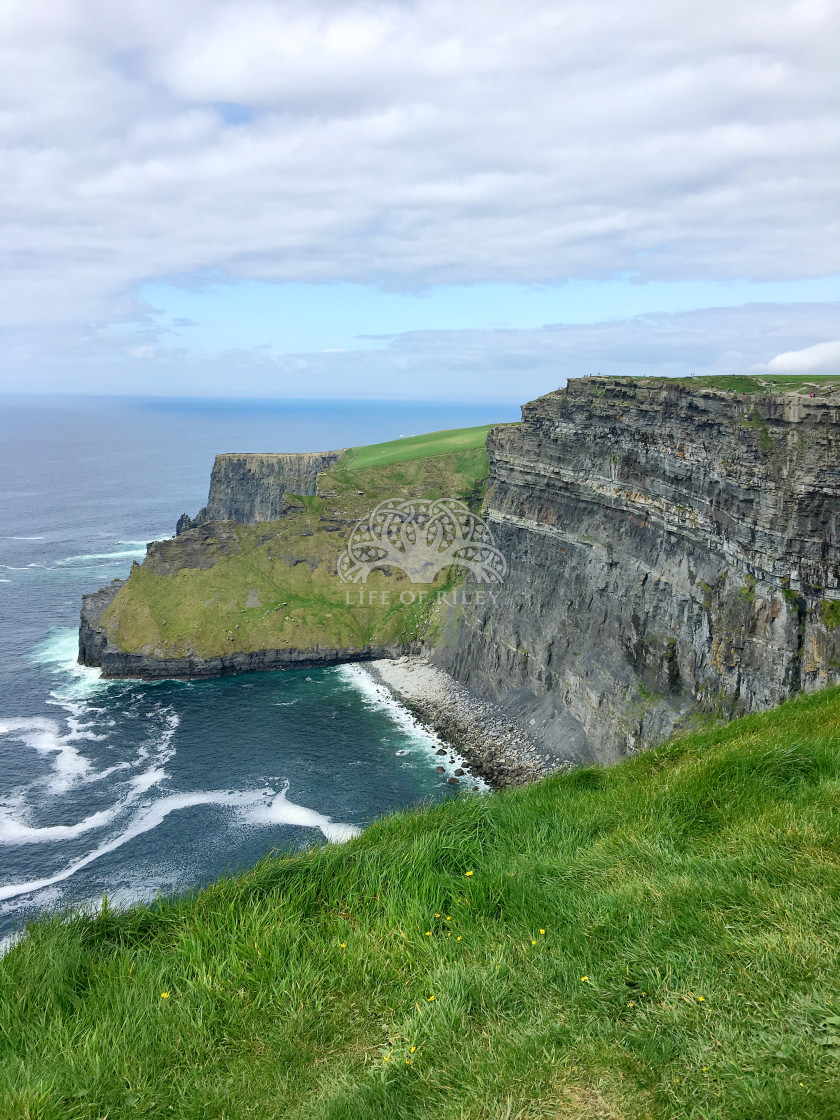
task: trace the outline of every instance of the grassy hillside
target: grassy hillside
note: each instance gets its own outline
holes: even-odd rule
[[[360,469],[391,464],[419,458],[426,458],[485,447],[487,435],[495,425],[484,425],[474,427],[439,431],[357,448],[349,449],[337,465],[342,468]]]
[[[583,769],[493,797],[473,796],[381,821],[348,845],[266,860],[252,871],[183,900],[93,917],[41,922],[0,964],[0,1115],[11,1120],[102,1120],[106,1117],[328,1120],[504,1120],[672,1120],[837,1119],[840,1101],[840,691],[834,689],[675,743],[606,770]]]
[[[401,572],[373,572],[364,587],[377,601],[359,607],[359,586],[346,602],[350,587],[339,580],[336,566],[356,522],[384,499],[454,497],[477,506],[489,471],[485,445],[487,427],[438,433],[355,450],[349,467],[342,461],[319,478],[320,496],[294,499],[285,518],[252,526],[217,525],[194,530],[156,546],[110,605],[104,619],[113,642],[126,652],[172,657],[196,654],[205,658],[227,653],[286,648],[359,647],[366,644],[405,643],[431,636],[435,612],[431,605],[398,601],[402,590],[445,592],[457,577],[457,570],[442,575],[434,586],[410,585]],[[392,602],[383,603],[381,593],[389,591]]]

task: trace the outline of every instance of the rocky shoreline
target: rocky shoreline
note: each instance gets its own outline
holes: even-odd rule
[[[525,784],[543,777],[557,766],[540,752],[536,743],[525,729],[510,722],[510,718],[495,705],[478,697],[422,656],[405,656],[394,659],[366,662],[364,669],[422,722],[428,725],[463,756],[471,771],[495,788]]]

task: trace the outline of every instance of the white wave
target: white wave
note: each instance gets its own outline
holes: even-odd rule
[[[256,806],[245,815],[246,824],[280,824],[316,828],[320,829],[327,840],[334,842],[343,842],[359,834],[360,830],[356,826],[334,822],[328,817],[315,811],[288,801],[285,788],[267,805]]]
[[[399,702],[387,688],[378,682],[360,665],[346,664],[336,668],[335,672],[360,693],[367,706],[384,712],[409,737],[413,744],[426,753],[428,761],[438,765],[443,765],[448,773],[460,768],[469,771],[469,763],[436,733],[423,725],[412,713]],[[483,791],[488,789],[486,783],[476,775],[470,774],[471,783]],[[447,749],[447,756],[436,755],[441,748]]]
[[[124,682],[110,682],[103,679],[98,668],[80,665],[78,661],[78,630],[65,627],[58,627],[52,629],[44,640],[38,644],[29,656],[31,662],[48,667],[66,677],[65,682],[54,695],[60,701],[84,698],[107,689],[115,684],[119,687]]]
[[[7,539],[22,541],[40,541],[45,540],[45,537],[41,536],[14,536],[6,538]]]
[[[58,566],[84,565],[97,561],[118,560],[134,558],[145,556],[147,550],[145,542],[143,545],[113,552],[77,555],[61,559],[56,562]]]
[[[140,810],[123,831],[55,874],[47,877],[0,886],[0,902],[51,887],[68,879],[80,870],[139,836],[156,828],[170,813],[200,805],[230,806],[244,810],[255,809],[262,804],[262,813],[245,812],[246,823],[291,824],[319,828],[327,839],[333,841],[347,840],[359,832],[353,825],[334,823],[327,817],[287,801],[284,791],[277,796],[272,789],[251,791],[198,791],[165,796]],[[266,803],[268,796],[273,799]]]
[[[10,583],[13,581],[4,578],[0,578],[0,583]]]

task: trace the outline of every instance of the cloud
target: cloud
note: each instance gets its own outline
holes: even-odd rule
[[[541,1],[345,0],[157,0],[6,0],[0,22],[0,158],[3,167],[0,286],[0,323],[11,329],[74,331],[83,325],[141,319],[145,311],[134,292],[150,278],[208,275],[276,280],[354,280],[406,289],[441,283],[492,280],[538,282],[630,272],[645,280],[702,277],[790,278],[823,275],[836,269],[838,96],[834,45],[840,34],[840,8],[818,0],[785,4],[746,0],[725,12],[688,0],[629,5],[620,0]]]
[[[777,355],[765,364],[754,367],[756,371],[785,374],[817,374],[840,375],[840,339],[814,345],[798,350],[788,351]]]

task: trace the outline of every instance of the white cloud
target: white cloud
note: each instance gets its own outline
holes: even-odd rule
[[[840,339],[814,345],[798,350],[788,351],[777,355],[764,365],[755,367],[772,373],[787,374],[817,374],[840,375]]]
[[[350,279],[406,287],[451,281],[542,281],[635,272],[643,278],[740,277],[763,279],[823,275],[837,270],[838,208],[835,155],[839,135],[835,45],[840,37],[840,8],[820,1],[744,0],[725,11],[687,0],[628,5],[622,0],[444,2],[440,0],[277,0],[268,3],[222,0],[7,0],[0,15],[0,244],[0,323],[39,331],[139,315],[133,292],[146,279],[206,272],[274,280]]]

